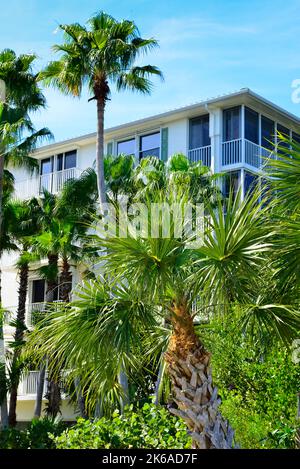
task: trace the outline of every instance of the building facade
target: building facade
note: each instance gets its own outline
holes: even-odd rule
[[[300,143],[300,119],[248,89],[243,89],[237,92],[150,117],[111,128],[105,131],[105,146],[107,154],[117,155],[122,153],[135,155],[136,165],[144,156],[155,156],[165,161],[175,153],[184,153],[192,162],[201,161],[215,173],[226,173],[223,183],[223,192],[228,195],[230,187],[237,191],[240,186],[242,198],[256,180],[263,184],[263,167],[267,158],[272,156],[278,132],[289,136]],[[67,180],[79,177],[84,170],[94,166],[95,156],[96,133],[44,146],[34,152],[33,156],[39,160],[39,173],[29,177],[25,170],[17,169],[12,171],[15,177],[15,196],[22,199],[40,195],[43,188],[54,193],[58,193]],[[13,314],[16,310],[16,304],[18,284],[15,263],[18,255],[4,254],[1,262],[2,278],[2,295],[3,307]],[[33,265],[30,272],[28,290],[26,318],[27,326],[32,327],[35,311],[43,312],[45,307],[45,281],[38,276],[37,269],[38,265]],[[37,382],[37,372],[32,370],[20,385],[17,413],[19,421],[26,421],[32,418]],[[62,410],[63,419],[70,420],[74,418],[74,410],[68,403],[65,395]],[[72,266],[72,282],[74,287],[80,280],[80,266]],[[7,324],[4,329],[6,342],[10,340],[14,330]]]

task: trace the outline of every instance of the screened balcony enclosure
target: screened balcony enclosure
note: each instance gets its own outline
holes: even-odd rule
[[[268,158],[271,158],[276,140],[276,131],[283,131],[284,135],[289,135],[289,130],[265,116],[245,106],[236,106],[236,107],[224,110],[223,113],[223,130],[222,153],[222,167],[228,167],[238,165],[243,166],[247,166],[258,169],[263,167],[267,162]]]

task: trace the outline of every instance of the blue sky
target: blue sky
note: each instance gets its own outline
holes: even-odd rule
[[[161,47],[147,56],[144,61],[161,67],[165,77],[165,82],[155,81],[155,88],[151,96],[147,97],[130,93],[114,94],[107,107],[106,122],[107,127],[168,110],[242,88],[247,87],[300,116],[300,105],[291,101],[291,82],[300,77],[300,0],[209,0],[116,0],[51,0],[47,1],[35,0],[0,0],[1,21],[0,38],[0,49],[8,47],[20,52],[36,52],[39,57],[38,65],[42,66],[55,57],[50,50],[52,44],[61,41],[61,35],[55,31],[59,23],[83,22],[100,8],[119,19],[134,19],[144,37],[156,37]],[[94,131],[96,127],[95,104],[87,102],[88,97],[85,92],[80,100],[62,96],[59,92],[48,88],[46,92],[48,108],[34,117],[37,127],[48,126],[54,134],[56,141]]]

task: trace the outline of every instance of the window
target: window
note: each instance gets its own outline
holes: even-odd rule
[[[135,153],[135,139],[129,139],[127,140],[121,141],[117,143],[117,154],[134,155]]]
[[[190,120],[189,125],[189,149],[193,149],[211,145],[209,134],[209,114],[204,116],[198,117]]]
[[[246,107],[245,108],[245,139],[257,144],[259,143],[259,114],[256,112]]]
[[[278,132],[283,135],[283,137],[290,139],[289,138],[290,133],[289,129],[280,124],[277,124],[277,132]],[[282,154],[284,154],[284,151],[280,150],[283,148],[290,148],[290,147],[289,143],[285,142],[283,142],[277,137],[278,146],[277,149],[277,153]]]
[[[68,170],[66,169],[76,168],[77,162],[77,150],[73,150],[68,152],[59,154],[57,156],[57,161],[56,165],[57,171]]]
[[[41,160],[40,169],[40,173],[41,175],[48,174],[52,173],[53,171],[53,156]]]
[[[40,303],[45,301],[45,281],[44,279],[41,279],[37,280],[33,280],[32,283],[32,303]]]
[[[151,156],[155,156],[159,158],[160,154],[160,132],[157,132],[141,136],[140,139],[140,145],[139,158],[141,159],[145,157]]]
[[[240,106],[232,108],[223,111],[223,141],[228,141],[241,138],[240,137]]]
[[[292,138],[296,143],[300,144],[300,135],[294,132],[292,132]]]
[[[225,176],[223,182],[223,193],[224,197],[228,198],[231,191],[232,193],[233,191],[234,197],[235,197],[238,191],[240,182],[240,171],[231,171],[233,172],[228,172]]]
[[[265,148],[272,150],[274,149],[274,144],[273,146],[274,140],[275,130],[274,121],[273,121],[268,118],[264,116],[262,116],[261,121],[261,145]]]
[[[255,189],[258,181],[258,176],[250,172],[246,171],[244,173],[244,193],[247,194],[248,192],[252,193]]]

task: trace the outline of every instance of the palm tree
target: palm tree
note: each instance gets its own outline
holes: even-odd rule
[[[38,86],[37,82],[37,78],[32,69],[32,65],[35,59],[35,55],[23,55],[17,56],[12,50],[6,49],[0,53],[0,78],[5,84],[6,91],[5,102],[0,104],[0,231],[1,231],[3,204],[3,185],[4,169],[6,165],[24,165],[34,166],[34,160],[28,156],[41,138],[52,136],[47,128],[36,132],[29,117],[29,112],[38,110],[45,105],[45,99]],[[6,425],[7,421],[6,397],[1,403],[2,425]],[[1,369],[1,383],[5,382],[5,367]],[[2,323],[0,329],[1,329],[0,336],[3,338]]]
[[[5,205],[6,212],[9,212],[13,215],[7,221],[4,216],[5,225],[7,226],[9,233],[11,239],[15,240],[16,245],[15,250],[18,248],[20,255],[17,263],[19,280],[18,299],[18,304],[16,318],[13,324],[15,328],[14,341],[11,345],[12,349],[12,356],[10,368],[10,391],[9,414],[9,426],[16,426],[16,416],[17,394],[21,373],[21,368],[20,358],[22,347],[24,344],[24,333],[26,329],[25,318],[29,268],[30,262],[34,261],[34,256],[30,253],[29,238],[39,231],[37,204],[37,199],[30,199],[32,200],[19,202],[13,201]]]
[[[70,261],[76,262],[83,261],[84,250],[79,243],[84,236],[95,213],[97,194],[96,176],[94,170],[86,170],[78,180],[71,180],[66,183],[59,195],[52,194],[45,190],[38,202],[39,206],[39,221],[41,225],[41,231],[31,239],[33,251],[41,257],[46,257],[48,261],[46,266],[39,268],[40,272],[47,281],[46,302],[49,308],[55,297],[63,301],[69,301],[71,289],[71,282]],[[48,378],[49,389],[47,395],[50,401],[47,410],[48,414],[55,417],[59,410],[60,403],[59,380]],[[42,392],[45,375],[45,364],[41,365],[35,412],[35,418],[39,418],[41,411]],[[62,259],[62,268],[59,282],[59,259]]]
[[[262,303],[259,299],[261,272],[270,261],[272,228],[267,216],[270,209],[266,204],[266,200],[259,201],[261,194],[257,193],[247,196],[243,202],[231,197],[225,203],[221,200],[207,205],[208,214],[203,246],[191,248],[187,238],[150,238],[141,236],[124,238],[110,237],[93,238],[97,250],[103,250],[105,263],[99,279],[83,285],[70,309],[53,313],[53,318],[44,329],[33,334],[28,345],[36,354],[46,350],[55,369],[63,362],[67,369],[81,370],[81,382],[90,387],[89,396],[99,393],[99,382],[109,401],[120,390],[116,379],[121,368],[130,373],[130,368],[138,366],[135,359],[135,351],[141,347],[141,333],[149,337],[154,331],[162,330],[164,318],[170,326],[168,346],[164,357],[172,386],[174,403],[170,410],[185,420],[196,447],[205,448],[229,448],[233,446],[233,432],[229,424],[221,417],[218,407],[220,402],[209,365],[210,357],[195,329],[194,320],[199,312],[204,313],[207,307],[218,314],[230,313],[233,302],[243,310],[245,324],[255,323],[269,332],[285,337],[287,333],[295,334],[299,325],[299,315],[289,307]],[[168,201],[165,191],[160,200]],[[194,309],[195,302],[199,304],[198,311]]]
[[[40,76],[46,85],[53,85],[66,94],[80,97],[84,85],[87,84],[91,95],[90,100],[96,100],[97,106],[97,141],[96,162],[99,198],[101,203],[105,202],[106,198],[103,161],[104,153],[104,113],[106,104],[111,94],[111,85],[115,85],[118,91],[127,89],[147,94],[151,92],[152,85],[149,78],[153,75],[163,76],[158,68],[150,65],[140,66],[135,64],[138,58],[157,46],[157,41],[153,39],[144,39],[140,37],[138,29],[134,22],[126,20],[118,21],[102,11],[88,20],[88,28],[77,23],[68,25],[60,25],[59,27],[64,33],[65,43],[53,46],[53,50],[62,54],[61,58],[57,61],[50,62]]]

